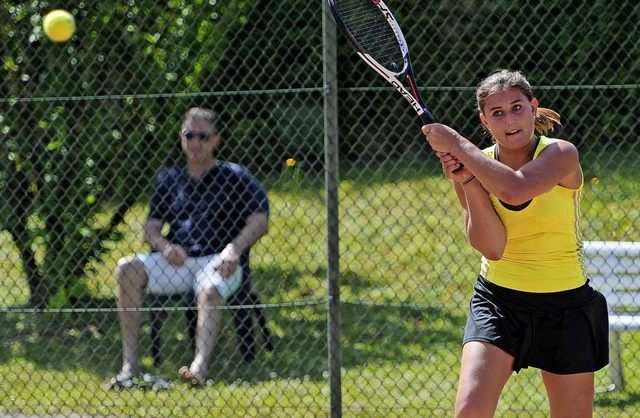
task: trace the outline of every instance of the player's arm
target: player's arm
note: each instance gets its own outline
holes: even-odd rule
[[[482,182],[489,191],[505,203],[516,205],[522,204],[548,191],[556,185],[571,188],[578,188],[581,182],[581,173],[578,152],[574,145],[569,142],[560,140],[547,146],[538,157],[515,170],[500,162],[490,158],[467,140],[462,140],[452,151]]]
[[[501,259],[506,243],[506,230],[494,209],[488,192],[466,165],[459,170],[458,159],[450,154],[442,152],[435,152],[441,162],[444,174],[453,181],[456,194],[462,209],[466,236],[470,244],[487,258],[493,260]]]
[[[576,147],[568,141],[560,140],[548,145],[535,159],[514,170],[507,165],[488,156],[475,145],[451,128],[440,124],[433,124],[423,127],[423,131],[433,149],[441,153],[450,153],[474,174],[491,193],[505,203],[513,205],[520,205],[548,191],[556,185],[571,188],[577,188],[581,183],[581,171]]]
[[[491,201],[487,192],[476,178],[463,185],[454,181],[454,187],[462,208],[466,235],[469,242],[472,246],[488,259],[493,260],[499,260],[503,255],[507,240],[506,230],[494,209]]]

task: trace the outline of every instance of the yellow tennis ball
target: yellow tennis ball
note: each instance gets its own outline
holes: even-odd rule
[[[57,9],[48,13],[43,19],[43,29],[46,35],[54,42],[64,42],[71,38],[75,31],[76,27],[73,15],[65,10]]]

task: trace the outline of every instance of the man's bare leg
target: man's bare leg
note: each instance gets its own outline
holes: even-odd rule
[[[206,378],[208,366],[221,328],[222,310],[217,308],[224,305],[224,300],[215,287],[211,286],[204,289],[198,296],[198,318],[197,323],[195,357],[189,368],[185,367],[180,369],[179,374],[182,380],[196,384],[203,384]]]
[[[118,285],[117,306],[119,309],[119,317],[123,351],[123,365],[121,371],[118,376],[120,379],[134,377],[138,372],[138,350],[140,329],[143,313],[138,309],[142,307],[143,301],[143,293],[147,283],[147,276],[142,264],[135,258],[129,257],[119,260],[116,269],[116,276]]]

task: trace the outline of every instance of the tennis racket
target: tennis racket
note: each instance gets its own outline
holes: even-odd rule
[[[425,104],[419,92],[409,53],[409,49],[400,26],[390,10],[382,0],[328,0],[329,6],[339,28],[359,55],[365,62],[394,87],[405,98],[420,117],[423,124],[436,123],[435,119]],[[403,76],[408,80],[410,92],[400,80]],[[461,162],[459,166],[454,173],[464,168]]]
[[[424,103],[419,93],[409,54],[409,49],[400,27],[390,10],[382,0],[328,0],[330,8],[339,28],[362,59],[397,90],[410,104],[420,117],[424,125],[434,123],[435,119]],[[403,84],[400,79],[406,76],[408,81],[409,91]]]

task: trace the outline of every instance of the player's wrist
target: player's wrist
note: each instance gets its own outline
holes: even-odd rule
[[[468,184],[475,179],[475,175],[472,175],[466,179],[458,184],[460,184],[462,186],[464,186]]]

